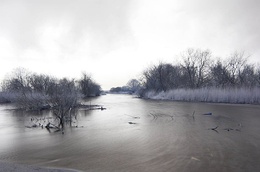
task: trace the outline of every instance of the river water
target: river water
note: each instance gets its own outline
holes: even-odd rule
[[[10,110],[12,105],[0,105],[0,161],[12,162],[40,166],[71,168],[83,171],[146,171],[152,172],[180,171],[260,171],[260,106],[254,105],[236,105],[226,104],[192,103],[138,99],[128,95],[112,95],[108,94],[100,97],[91,99],[88,103],[103,105],[107,110],[97,110],[87,111],[83,109],[78,110],[77,121],[73,123],[73,127],[66,127],[63,134],[53,131],[49,132],[43,127],[31,128],[25,127],[35,123],[35,119],[51,117],[51,112],[25,112]],[[212,115],[202,115],[206,113],[212,113]],[[210,129],[217,127],[216,131]]]

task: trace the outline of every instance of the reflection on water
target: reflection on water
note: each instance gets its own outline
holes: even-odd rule
[[[98,110],[88,111],[82,110],[78,110],[77,120],[73,128],[67,127],[65,130],[65,134],[49,132],[45,129],[39,128],[26,128],[25,126],[30,124],[31,117],[44,117],[52,115],[48,112],[37,113],[37,112],[30,113],[10,111],[11,106],[0,106],[0,132],[1,136],[0,149],[0,161],[5,161],[23,163],[45,166],[52,166],[73,168],[85,171],[259,171],[260,143],[260,107],[253,105],[237,105],[194,103],[173,102],[167,101],[157,101],[137,99],[127,95],[106,95],[98,98],[94,98],[88,103],[102,105],[108,109],[103,111]],[[201,115],[209,112],[213,115]],[[218,126],[216,131],[210,129]]]

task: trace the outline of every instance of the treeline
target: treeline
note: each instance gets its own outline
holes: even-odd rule
[[[79,80],[66,78],[58,79],[48,75],[32,73],[22,68],[17,68],[8,78],[7,76],[1,84],[0,102],[8,102],[15,103],[21,107],[27,109],[36,109],[45,107],[45,105],[54,104],[54,100],[60,99],[65,96],[69,96],[76,101],[80,98],[83,98],[92,96],[96,96],[100,95],[101,91],[100,85],[93,81],[93,79],[84,72]]]
[[[127,84],[125,86],[119,87],[113,87],[108,91],[111,93],[121,93],[134,94],[138,94],[138,93],[141,89],[142,87],[140,82],[136,79],[133,79],[129,80]]]
[[[163,91],[167,91],[175,89],[196,89],[208,87],[221,88],[252,88],[260,86],[260,68],[254,65],[247,62],[248,58],[244,53],[240,53],[236,52],[231,55],[227,60],[223,61],[219,59],[215,60],[212,54],[209,50],[193,49],[189,49],[181,55],[182,62],[178,64],[160,63],[156,65],[150,67],[144,71],[141,79],[142,85],[142,94],[143,94],[149,91],[159,92]]]
[[[214,57],[209,50],[193,49],[188,49],[180,55],[181,62],[172,64],[170,63],[162,63],[148,67],[142,74],[140,79],[136,83],[138,89],[135,90],[135,93],[144,98],[159,99],[164,99],[182,101],[218,102],[229,103],[239,103],[260,104],[260,66],[248,62],[248,57],[243,53],[235,52],[224,60]],[[132,87],[127,84],[130,89]]]

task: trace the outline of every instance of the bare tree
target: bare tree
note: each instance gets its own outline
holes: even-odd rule
[[[145,88],[145,90],[150,90],[159,91],[158,89],[159,87],[158,78],[157,71],[156,73],[157,69],[157,67],[156,66],[152,66],[150,67],[143,72],[142,84]]]
[[[257,76],[254,65],[250,65],[246,64],[245,66],[244,64],[243,70],[239,72],[238,81],[238,85],[241,87],[251,88],[257,86]]]
[[[73,80],[69,80],[65,78],[56,83],[54,89],[53,94],[50,95],[49,103],[52,108],[54,114],[59,120],[59,127],[62,128],[64,127],[64,123],[66,119],[67,119],[71,120],[70,111],[72,109],[76,107],[79,96],[78,91],[75,85],[75,81]]]
[[[258,66],[256,70],[256,74],[255,75],[257,83],[257,86],[260,87],[260,66]]]
[[[132,79],[128,81],[127,85],[132,92],[133,93],[134,93],[138,92],[141,88],[141,83],[136,79]]]
[[[5,79],[4,84],[3,86],[2,84],[2,88],[3,90],[19,92],[23,94],[26,92],[31,91],[29,83],[29,78],[30,74],[26,69],[22,68],[16,68],[9,77]]]
[[[229,82],[230,74],[227,68],[223,64],[219,59],[216,63],[211,66],[210,70],[210,74],[211,86],[225,88],[223,87],[227,87],[229,84]]]
[[[206,75],[209,69],[209,68],[211,53],[209,50],[205,50],[203,51],[199,49],[193,50],[195,49],[189,49],[181,55],[183,59],[183,64],[180,65],[184,68],[184,69],[188,78],[189,86],[191,88],[197,88],[201,87],[205,84],[207,75]]]
[[[82,73],[82,78],[78,81],[80,90],[85,97],[94,96],[99,96],[101,92],[101,88],[99,84],[95,83],[91,77],[92,76],[87,75],[86,73]]]
[[[246,58],[244,52],[240,52],[240,53],[236,51],[230,56],[226,63],[226,67],[230,74],[229,81],[230,85],[234,87],[235,86],[238,84],[238,79],[240,74],[247,62],[248,56]]]

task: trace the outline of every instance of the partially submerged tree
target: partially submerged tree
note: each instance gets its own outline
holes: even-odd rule
[[[52,109],[53,113],[59,120],[58,127],[63,128],[65,120],[71,121],[71,110],[77,107],[79,102],[80,98],[89,96],[98,96],[101,89],[99,85],[94,82],[91,78],[84,75],[82,79],[78,81],[71,79],[71,80],[66,78],[60,79],[56,79],[52,77],[45,75],[32,74],[23,69],[16,69],[13,74],[2,83],[2,92],[1,96],[4,101],[8,101],[14,103],[19,107],[26,110],[35,110]]]
[[[52,108],[54,114],[59,120],[59,127],[63,128],[64,126],[64,122],[67,118],[70,122],[72,120],[71,117],[72,117],[70,113],[71,109],[75,108],[77,106],[78,100],[80,96],[77,89],[75,85],[75,81],[73,80],[69,80],[65,78],[56,83],[54,87],[53,93],[49,95],[49,104]]]
[[[81,92],[84,96],[85,97],[95,96],[99,96],[101,92],[101,88],[99,84],[95,83],[91,77],[85,73],[82,73],[82,76],[80,80],[78,81],[80,90]]]

